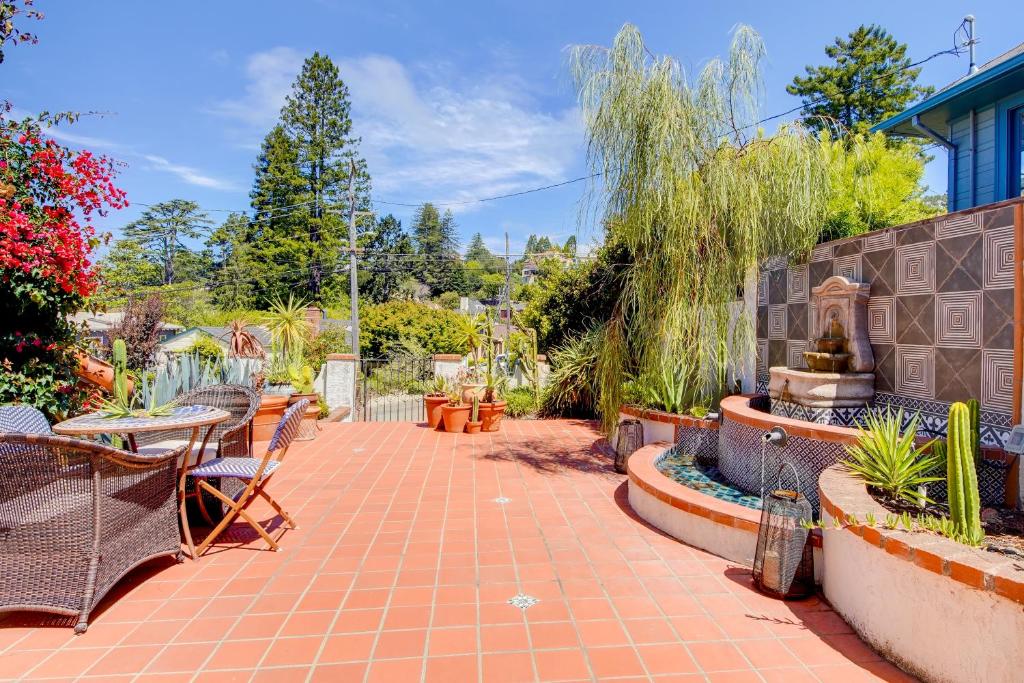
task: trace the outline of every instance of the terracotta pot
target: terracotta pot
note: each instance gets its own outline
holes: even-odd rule
[[[76,355],[79,365],[75,372],[76,376],[109,392],[113,392],[114,369],[111,364],[80,351]],[[129,376],[127,383],[129,394],[134,391],[134,384]]]
[[[442,407],[444,431],[451,433],[462,433],[470,416],[471,407],[463,405],[456,406],[446,405]]]
[[[288,395],[262,394],[260,405],[252,421],[253,441],[270,441],[289,403]]]
[[[465,428],[465,432],[469,434],[475,434],[480,433],[482,426],[482,421],[472,422],[474,421],[467,421]]]
[[[438,428],[442,421],[442,412],[441,408],[449,401],[448,397],[443,395],[435,396],[426,395],[424,398],[425,411],[429,428],[434,429]]]
[[[319,395],[315,392],[306,394],[295,393],[291,394],[288,401],[289,406],[303,399],[309,400],[309,405],[306,410],[300,426],[299,431],[295,438],[302,441],[315,439],[319,414]]]
[[[485,385],[483,384],[461,384],[461,398],[463,403],[471,405],[474,397],[482,398]]]
[[[506,401],[496,401],[492,403],[479,403],[479,416],[482,423],[482,431],[487,432],[495,432],[499,431],[501,421],[507,405]]]

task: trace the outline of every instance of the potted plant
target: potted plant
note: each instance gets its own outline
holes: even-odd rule
[[[457,379],[460,389],[460,397],[462,402],[468,405],[474,396],[481,396],[485,385],[478,369],[475,365],[471,365],[460,370]]]
[[[309,405],[303,418],[303,428],[299,431],[303,436],[298,438],[307,440],[315,438],[315,429],[320,410],[319,405],[319,394],[315,392],[313,368],[307,365],[289,367],[289,375],[293,391],[288,400],[289,406],[303,399],[309,400]]]
[[[442,418],[444,426],[444,430],[449,433],[460,433],[464,431],[470,416],[471,406],[461,403],[461,395],[454,393],[449,396],[448,403],[442,407]]]
[[[486,345],[485,382],[480,405],[480,417],[482,424],[482,431],[489,432],[497,432],[500,428],[500,423],[505,411],[507,404],[500,400],[500,390],[504,389],[508,381],[508,377],[498,370],[493,355],[493,329],[489,315],[486,320]]]
[[[479,397],[474,396],[472,400],[470,418],[465,427],[465,431],[470,434],[476,434],[480,432],[483,424],[479,419],[480,402]]]
[[[448,380],[443,376],[436,376],[424,397],[424,401],[425,411],[429,428],[434,429],[438,428],[442,421],[442,408],[448,401]]]

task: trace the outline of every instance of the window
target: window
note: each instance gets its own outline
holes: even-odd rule
[[[1009,184],[1010,196],[1019,196],[1024,195],[1024,107],[1020,107],[1010,112],[1011,122],[1010,132],[1011,146],[1010,171],[1011,175]]]

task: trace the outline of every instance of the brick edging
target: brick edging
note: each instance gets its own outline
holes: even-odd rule
[[[341,361],[355,361],[355,355],[348,353],[333,353],[326,356],[326,360]]]
[[[456,361],[460,362],[463,360],[463,356],[456,354],[434,354],[431,358],[435,361],[450,361],[448,362]]]
[[[851,533],[892,555],[926,570],[961,583],[971,588],[991,592],[1020,604],[1024,604],[1024,572],[1012,569],[1020,560],[965,546],[933,533],[892,530],[876,526],[852,525],[840,530],[827,528],[824,533]],[[823,472],[819,479],[819,497],[822,510],[827,511],[832,518],[844,520],[853,513],[861,520],[870,512],[880,524],[889,513],[867,493],[866,486],[851,475],[840,465],[834,465]]]
[[[620,407],[620,413],[641,419],[645,419],[655,422],[701,428],[716,430],[720,427],[717,421],[666,412],[654,409],[644,408],[633,405],[626,404]]]

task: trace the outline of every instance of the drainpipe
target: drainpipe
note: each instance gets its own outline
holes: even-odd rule
[[[955,207],[954,203],[955,199],[957,164],[956,154],[957,146],[950,141],[920,121],[920,115],[914,115],[911,120],[911,126],[925,137],[942,146],[947,150],[951,163],[952,170],[950,174],[950,187],[947,187],[948,203],[949,210],[952,211]]]
[[[977,205],[976,196],[975,162],[976,148],[976,112],[973,107],[969,113],[969,124],[970,128],[969,135],[969,149],[968,160],[969,164],[970,200],[972,207]]]

